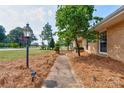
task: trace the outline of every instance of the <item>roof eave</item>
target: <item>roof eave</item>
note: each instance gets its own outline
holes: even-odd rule
[[[105,29],[110,26],[120,21],[124,20],[123,16],[124,18],[124,6],[121,6],[121,7],[111,14],[104,19],[94,27],[96,32],[97,31],[98,31],[102,29]]]

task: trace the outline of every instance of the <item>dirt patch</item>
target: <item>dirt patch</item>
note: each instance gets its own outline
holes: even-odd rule
[[[108,57],[102,57],[94,55],[89,55],[88,53],[84,52],[81,54],[81,57],[79,57],[73,53],[71,52],[66,54],[70,57],[71,61],[71,64],[76,74],[80,79],[84,85],[86,87],[101,88],[105,87],[106,88],[111,88],[109,87],[113,88],[124,87],[124,63],[114,60]]]
[[[53,52],[49,52],[51,53],[45,54],[35,55],[31,56],[29,62],[30,60],[29,64],[30,68],[28,70],[26,67],[25,60],[20,59],[16,61],[10,62],[0,62],[0,87],[13,88],[23,88],[28,87],[32,88],[37,87],[41,87],[42,83],[42,80],[46,78],[51,68],[52,67],[57,56],[58,55]],[[31,69],[32,70],[36,71],[36,77],[34,78],[34,82],[32,82],[31,71],[32,73]]]

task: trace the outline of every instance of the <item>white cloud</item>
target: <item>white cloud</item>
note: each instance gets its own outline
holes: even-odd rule
[[[23,16],[23,18],[25,18],[30,21],[36,21],[40,20],[38,21],[43,21],[45,16],[45,12],[42,7],[38,8],[28,11],[29,10],[26,11],[25,9]]]
[[[45,24],[46,22],[50,22],[53,28],[54,24],[55,16],[55,8],[56,10],[55,6],[0,6],[0,25],[3,25],[5,28],[7,32],[7,34],[8,34],[10,30],[14,29],[16,27],[24,27],[27,22],[29,22],[30,25],[33,30],[34,34],[38,37],[39,40],[39,35],[41,32],[42,28]]]
[[[19,10],[15,8],[8,7],[6,8],[7,7],[4,8],[3,6],[2,10],[0,7],[0,17],[1,23],[0,21],[1,25],[4,25],[8,27],[6,28],[10,28],[6,30],[9,30],[14,28],[12,27],[20,26],[24,25],[26,22],[33,23],[35,22],[40,23],[37,21],[44,21],[45,17],[45,12],[42,7],[35,8],[29,9],[31,8],[27,8],[23,10],[24,9],[20,10]],[[20,6],[19,8],[21,8]]]
[[[48,10],[48,16],[51,17],[53,16],[53,11],[52,10]]]

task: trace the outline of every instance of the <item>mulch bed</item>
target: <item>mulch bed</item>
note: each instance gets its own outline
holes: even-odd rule
[[[52,52],[51,52],[47,54],[42,54],[34,56],[31,56],[29,62],[30,60],[29,64],[30,68],[28,70],[26,67],[25,60],[20,59],[16,61],[12,62],[0,62],[0,87],[11,88],[25,88],[29,87],[32,88],[41,87],[42,85],[43,80],[45,79],[50,71],[50,70],[54,63],[57,56],[57,54]],[[36,72],[36,77],[34,78],[34,82],[32,82],[31,70],[37,71]]]
[[[70,52],[66,54],[70,57],[71,61],[72,68],[73,68],[77,76],[82,82],[82,85],[83,83],[84,87],[93,88],[120,88],[124,87],[124,63],[122,62],[117,61],[112,59],[108,57],[103,57],[95,55],[89,54],[85,52],[82,52],[81,57],[79,57],[74,53]]]

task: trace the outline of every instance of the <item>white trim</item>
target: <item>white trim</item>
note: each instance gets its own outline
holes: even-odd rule
[[[109,53],[105,52],[100,52],[99,50],[99,54],[107,55]]]
[[[107,31],[107,27],[97,32],[101,32],[99,33]]]

